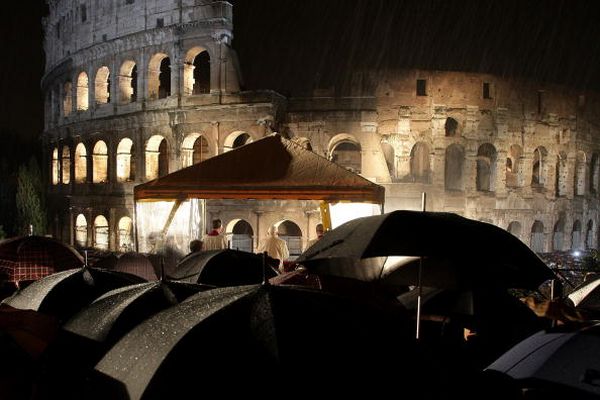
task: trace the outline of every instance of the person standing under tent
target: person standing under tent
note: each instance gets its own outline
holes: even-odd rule
[[[228,249],[227,241],[223,231],[222,223],[220,219],[214,219],[212,222],[212,231],[207,234],[202,240],[203,244],[202,251],[214,250]]]
[[[278,237],[277,228],[276,226],[270,226],[267,233],[267,238],[263,241],[259,247],[257,252],[260,253],[266,252],[268,256],[279,260],[279,268],[280,272],[283,272],[283,262],[289,258],[289,251],[286,242]]]

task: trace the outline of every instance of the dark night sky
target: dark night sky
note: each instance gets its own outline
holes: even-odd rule
[[[505,76],[520,76],[600,90],[600,9],[598,0],[282,0],[234,0],[234,47],[238,50],[246,89],[274,89],[286,94],[301,94],[301,89],[344,82],[345,72],[352,68],[409,67],[490,72]],[[24,140],[33,140],[42,129],[42,106],[39,88],[43,65],[40,19],[44,12],[43,0],[20,0],[3,6],[3,22],[0,26],[2,57],[0,64],[0,133],[13,132]],[[6,154],[7,146],[0,146],[0,152]]]

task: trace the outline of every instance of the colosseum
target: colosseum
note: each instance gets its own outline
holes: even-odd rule
[[[241,91],[241,71],[233,46],[233,6],[226,1],[194,0],[135,0],[95,1],[49,0],[49,16],[44,20],[46,64],[42,85],[45,95],[45,129],[43,137],[49,185],[49,200],[53,234],[78,246],[120,251],[132,248],[133,187],[276,132],[386,188],[385,210],[421,208],[421,193],[427,193],[427,210],[453,212],[504,227],[539,252],[599,247],[598,218],[600,187],[598,100],[593,93],[486,74],[424,70],[386,70],[361,89],[342,95],[331,89],[316,90],[308,97],[285,96],[271,90]],[[313,234],[319,216],[312,203],[300,204],[276,201],[261,206],[251,203],[212,203],[207,213],[222,219],[233,240],[246,249],[253,250],[269,225],[277,222],[294,255],[299,253]],[[364,71],[356,76],[370,76]]]

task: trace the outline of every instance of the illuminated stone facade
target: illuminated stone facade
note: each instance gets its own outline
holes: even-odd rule
[[[287,98],[273,91],[240,92],[238,61],[231,47],[233,10],[229,3],[193,0],[113,0],[100,2],[88,0],[50,0],[50,15],[45,19],[47,65],[42,84],[46,98],[45,142],[53,233],[74,244],[119,250],[129,247],[133,214],[132,190],[135,185],[198,162],[276,131],[386,187],[386,209],[420,209],[422,192],[427,193],[427,210],[455,212],[507,228],[537,251],[597,247],[600,167],[597,97],[563,87],[551,87],[484,74],[414,70],[380,72],[364,91],[333,96],[333,90],[318,90],[308,98]],[[213,203],[208,209],[209,217],[220,217],[236,239],[242,248],[254,248],[270,224],[287,221],[281,228],[302,247],[313,236],[318,217],[313,205],[278,202],[258,207],[250,202],[232,207],[228,202]]]

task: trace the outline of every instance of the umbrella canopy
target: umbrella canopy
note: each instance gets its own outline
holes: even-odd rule
[[[55,272],[83,266],[83,258],[74,248],[58,240],[52,238],[40,236],[24,236],[8,239],[0,242],[0,273],[6,274],[6,279],[11,282],[15,282],[27,280],[35,280],[51,274]]]
[[[596,313],[600,312],[600,279],[597,279],[584,284],[570,293],[567,297],[573,304],[577,308]]]
[[[525,388],[533,389],[546,395],[553,395],[549,398],[596,398],[600,393],[600,359],[598,355],[600,351],[600,323],[576,330],[571,327],[540,332],[524,340],[509,350],[489,366],[488,369],[502,372],[520,381]]]
[[[62,332],[46,353],[44,374],[40,382],[40,389],[49,398],[85,398],[81,388],[86,375],[102,357],[111,346],[130,330],[151,316],[180,302],[192,295],[212,287],[168,281],[156,281],[127,286],[109,291],[88,306],[84,308],[65,323]]]
[[[112,271],[123,272],[136,275],[148,281],[154,281],[158,279],[155,268],[148,255],[134,252],[129,252],[118,256],[111,253],[94,264],[95,268],[104,268]]]
[[[327,273],[327,260],[345,259],[364,259],[387,256],[414,256],[415,258],[387,266],[382,262],[371,263],[368,267],[374,273],[368,274],[371,278],[384,276],[404,265],[424,257],[423,278],[436,280],[425,285],[434,286],[448,282],[448,274],[457,277],[460,284],[470,285],[485,283],[496,286],[535,289],[543,282],[554,277],[552,271],[520,240],[505,230],[490,224],[469,219],[449,213],[407,211],[402,210],[382,215],[355,219],[325,234],[318,242],[299,257],[297,261],[310,269],[313,264],[318,271]],[[360,268],[343,268],[346,274],[365,275],[365,271]],[[434,266],[441,274],[438,279],[427,269],[427,264]],[[448,265],[455,270],[448,272]],[[415,279],[410,284],[417,284]]]
[[[50,275],[35,282],[6,299],[2,303],[20,309],[30,309],[55,316],[63,321],[70,317],[104,293],[117,288],[136,283],[145,282],[142,278],[130,274],[114,272],[92,268],[80,268],[60,272]]]
[[[192,253],[180,260],[175,269],[168,277],[173,280],[219,286],[219,287],[258,284],[267,279],[277,276],[277,272],[272,268],[278,266],[279,262],[269,257],[266,260],[267,264],[263,272],[263,255],[228,249]]]
[[[419,376],[426,376],[427,381],[436,379],[436,363],[431,363],[431,358],[418,354],[404,318],[355,299],[294,287],[264,285],[220,288],[197,294],[175,307],[165,310],[139,325],[120,340],[95,367],[100,374],[93,379],[98,383],[92,390],[105,390],[109,387],[122,389],[121,397],[116,393],[102,394],[111,398],[188,398],[182,394],[191,389],[186,383],[197,382],[198,391],[219,390],[221,395],[229,392],[258,393],[271,390],[271,394],[291,383],[297,389],[293,382],[294,377],[302,376],[318,378],[320,391],[324,386],[342,391],[360,384],[375,390],[389,382],[396,386],[403,380],[412,384],[421,382]]]

